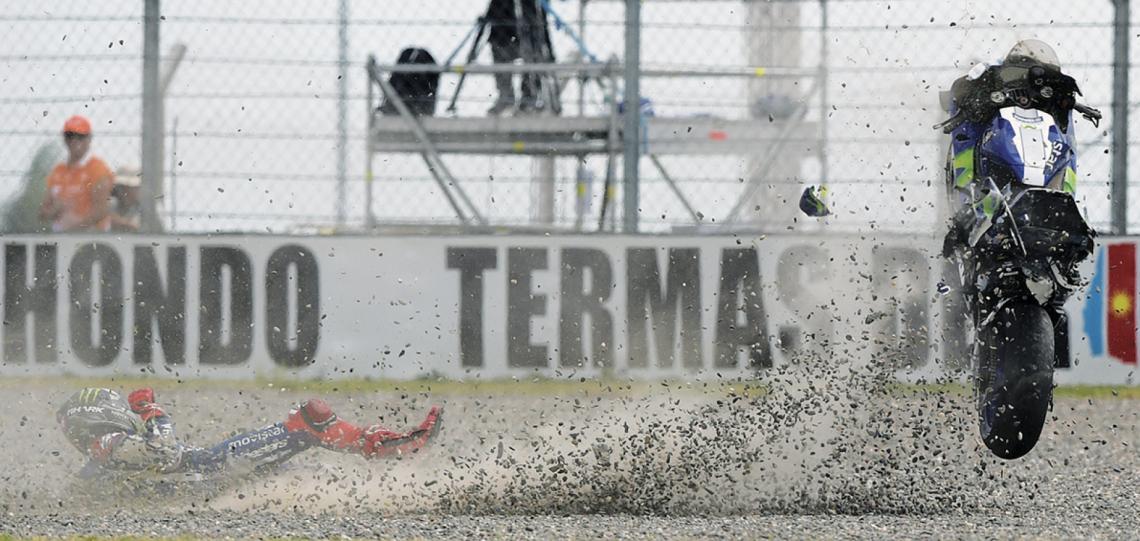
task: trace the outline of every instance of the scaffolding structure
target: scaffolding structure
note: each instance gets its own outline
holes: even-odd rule
[[[605,197],[598,226],[600,230],[614,229],[612,187],[618,185],[616,162],[631,143],[639,147],[639,155],[649,159],[692,218],[694,225],[701,225],[701,214],[690,204],[659,158],[668,155],[708,156],[731,155],[764,156],[764,163],[772,164],[787,157],[782,154],[790,142],[817,149],[822,146],[819,123],[806,120],[807,103],[819,85],[813,84],[799,106],[782,118],[727,119],[708,116],[671,118],[642,113],[637,143],[630,142],[623,125],[618,79],[626,67],[616,63],[496,65],[482,66],[380,65],[371,56],[367,62],[369,107],[366,168],[367,225],[372,229],[378,225],[372,213],[374,155],[385,153],[418,153],[458,219],[466,226],[488,226],[488,222],[463,188],[463,180],[452,173],[443,158],[446,154],[523,155],[546,160],[558,158],[582,159],[589,154],[606,156]],[[607,114],[589,115],[580,107],[578,115],[564,110],[560,116],[545,114],[500,117],[416,116],[387,80],[392,73],[464,73],[468,75],[486,75],[504,72],[558,74],[594,79],[605,89]],[[815,77],[815,71],[795,69],[710,69],[702,70],[643,70],[640,77]],[[759,192],[765,167],[761,167],[760,174],[750,179],[730,214],[730,224]],[[380,113],[381,98],[394,106],[397,115]],[[553,197],[553,190],[543,191],[535,205],[545,205],[543,197]]]

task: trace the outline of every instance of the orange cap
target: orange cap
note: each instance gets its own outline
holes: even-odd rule
[[[64,125],[63,130],[64,133],[76,133],[86,135],[91,135],[91,127],[89,122],[84,116],[76,115],[67,119]]]

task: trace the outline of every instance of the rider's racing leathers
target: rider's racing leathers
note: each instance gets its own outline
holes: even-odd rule
[[[440,428],[442,408],[434,406],[420,425],[409,432],[395,432],[377,424],[361,427],[338,418],[323,400],[309,399],[291,410],[285,420],[259,429],[237,434],[209,448],[189,446],[177,440],[171,418],[157,402],[152,388],[139,389],[129,394],[125,401],[118,392],[109,389],[87,388],[72,395],[57,412],[57,419],[70,442],[90,459],[83,473],[92,474],[105,470],[148,470],[162,473],[219,471],[233,464],[242,464],[254,468],[278,464],[309,448],[318,447],[362,455],[367,458],[380,458],[413,452],[423,447]]]

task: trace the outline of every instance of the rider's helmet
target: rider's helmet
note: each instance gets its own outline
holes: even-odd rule
[[[58,423],[70,442],[81,452],[87,453],[92,441],[110,433],[136,434],[142,431],[143,425],[141,418],[131,411],[129,404],[118,392],[103,388],[86,388],[74,394],[61,406],[56,415]]]
[[[1003,64],[1039,64],[1059,72],[1061,68],[1059,59],[1055,51],[1045,42],[1035,39],[1021,40],[1011,48],[1004,60]]]

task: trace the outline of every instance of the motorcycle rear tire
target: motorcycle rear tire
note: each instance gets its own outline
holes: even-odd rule
[[[1000,310],[991,323],[978,333],[978,369],[975,382],[981,436],[986,446],[997,456],[1004,459],[1018,459],[1033,449],[1039,439],[1052,399],[1054,362],[1054,337],[1051,319],[1042,306],[1029,303],[1008,304]]]

